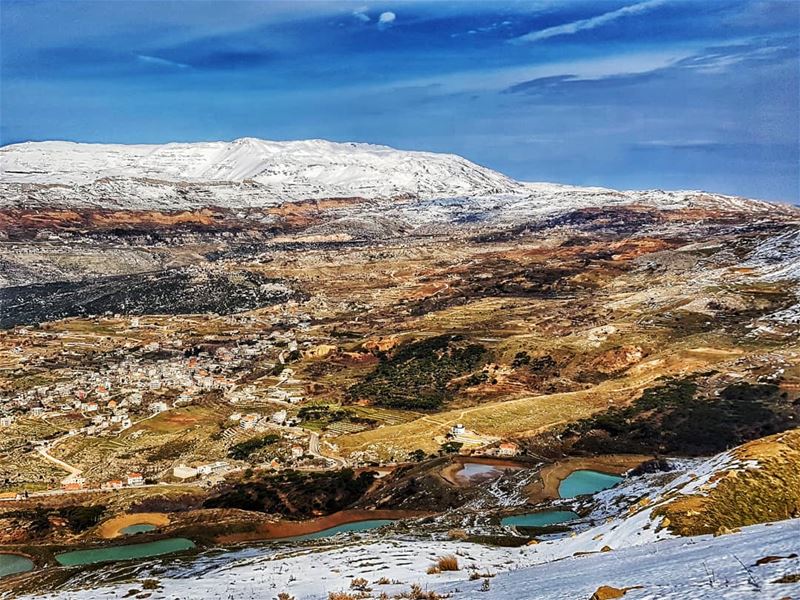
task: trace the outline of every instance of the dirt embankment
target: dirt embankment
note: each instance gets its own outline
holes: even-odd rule
[[[233,543],[251,541],[277,539],[305,535],[319,532],[336,526],[368,520],[379,519],[387,519],[396,520],[408,518],[419,518],[432,514],[424,511],[396,510],[346,510],[319,518],[301,521],[277,521],[259,525],[254,531],[219,535],[215,538],[218,543]]]
[[[123,535],[122,529],[134,525],[145,524],[157,527],[164,527],[170,524],[170,519],[168,515],[164,513],[130,513],[119,515],[105,521],[98,526],[97,531],[97,535],[104,539],[111,539]]]
[[[537,480],[526,487],[525,491],[531,504],[536,504],[544,501],[558,499],[559,495],[558,489],[561,482],[573,472],[579,470],[590,470],[613,475],[620,475],[653,458],[649,455],[603,455],[605,456],[566,459],[546,466],[541,469]]]

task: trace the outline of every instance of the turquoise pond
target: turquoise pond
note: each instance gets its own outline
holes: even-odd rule
[[[313,533],[277,539],[276,541],[298,541],[311,540],[331,537],[339,534],[359,532],[377,528],[393,523],[393,520],[385,519],[373,519],[343,524]]]
[[[622,477],[611,475],[589,470],[578,470],[573,472],[560,483],[558,491],[561,498],[571,498],[582,495],[592,494],[612,487],[622,480]]]
[[[0,577],[29,571],[34,568],[34,563],[28,558],[20,555],[0,553]]]
[[[532,513],[505,517],[501,521],[502,526],[513,526],[542,527],[571,521],[580,517],[579,515],[571,511],[543,511],[545,512]]]
[[[139,533],[143,533],[155,531],[158,528],[152,524],[135,524],[122,528],[119,532],[125,535],[131,535]]]
[[[55,558],[60,565],[67,566],[83,565],[104,562],[138,559],[162,555],[191,549],[196,546],[191,540],[184,538],[171,538],[152,542],[73,551],[57,554]]]

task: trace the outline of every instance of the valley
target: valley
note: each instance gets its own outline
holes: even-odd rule
[[[4,147],[0,227],[0,555],[30,559],[33,569],[0,578],[0,597],[24,596],[48,589],[85,598],[83,588],[103,581],[115,598],[151,579],[162,582],[128,595],[158,598],[187,594],[186,582],[214,572],[207,597],[225,597],[225,587],[244,575],[301,598],[324,598],[338,590],[362,598],[380,597],[375,581],[386,568],[386,593],[398,598],[417,582],[443,597],[479,597],[478,585],[509,586],[520,571],[555,561],[599,561],[610,551],[640,562],[637,546],[679,544],[698,535],[724,536],[697,543],[724,548],[731,531],[764,547],[747,553],[788,552],[800,512],[797,430],[800,414],[800,213],[797,208],[699,192],[631,192],[518,182],[456,157],[316,141],[279,144],[249,138],[228,143],[134,147],[45,143]],[[73,552],[107,553],[139,544],[174,544],[175,556],[141,563],[66,564],[58,557]],[[309,583],[288,578],[297,560],[319,551],[327,579]],[[465,566],[458,572],[425,570],[432,559],[453,553]],[[567,520],[515,526],[503,519],[553,513]],[[763,569],[773,580],[797,571],[796,557]],[[584,596],[602,584],[646,585],[645,581],[596,582],[590,578],[577,587]],[[762,583],[763,597],[778,597],[793,586]],[[350,584],[368,576],[373,593]]]

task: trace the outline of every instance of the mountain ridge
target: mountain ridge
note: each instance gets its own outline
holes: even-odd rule
[[[59,141],[25,142],[0,148],[0,207],[22,208],[48,206],[170,210],[215,206],[232,208],[267,207],[300,200],[356,197],[379,201],[402,199],[429,201],[454,198],[468,199],[480,209],[495,202],[521,212],[537,214],[603,205],[642,204],[663,208],[700,208],[763,213],[769,211],[797,214],[798,209],[788,205],[700,191],[631,190],[621,191],[600,187],[581,187],[566,184],[518,181],[454,154],[399,150],[383,145],[322,140],[272,141],[249,137],[228,141],[155,144],[111,144]]]

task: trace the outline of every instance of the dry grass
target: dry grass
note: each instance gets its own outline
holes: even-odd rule
[[[452,554],[445,555],[438,558],[432,568],[435,569],[434,573],[449,571],[459,571],[460,569],[458,558]]]
[[[733,450],[736,457],[744,461],[758,461],[758,468],[736,469],[720,473],[714,487],[701,494],[682,496],[657,509],[655,514],[666,517],[665,521],[670,531],[679,535],[696,535],[730,531],[744,526],[790,518],[795,515],[800,505],[800,428],[753,441]]]
[[[443,596],[433,591],[423,590],[419,584],[412,584],[411,589],[407,592],[403,592],[395,596],[395,600],[442,600],[449,596]]]
[[[364,578],[360,577],[355,577],[351,582],[350,587],[354,590],[364,592],[368,592],[372,590],[368,585],[368,581]]]
[[[653,372],[633,377],[624,377],[599,384],[590,389],[559,393],[524,397],[497,402],[484,403],[476,407],[446,411],[402,424],[341,436],[336,440],[343,454],[361,450],[371,447],[379,452],[383,449],[386,453],[390,448],[408,450],[420,448],[426,451],[438,450],[439,445],[435,438],[444,436],[454,423],[463,423],[468,429],[478,432],[489,432],[493,435],[504,436],[537,431],[585,417],[608,407],[610,400],[619,405],[629,401],[660,376],[672,372],[672,364]]]

